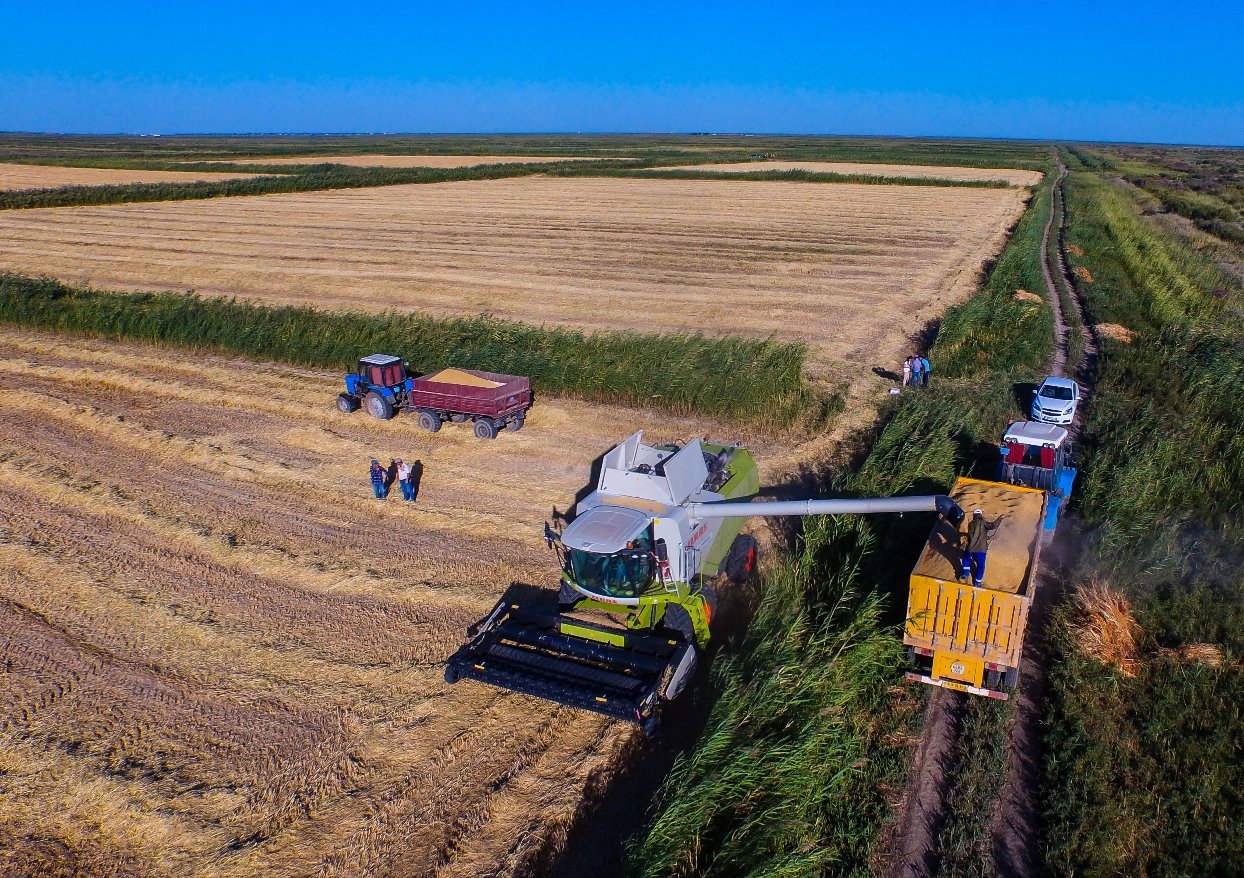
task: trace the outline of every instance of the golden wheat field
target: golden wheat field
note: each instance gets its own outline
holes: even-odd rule
[[[255,175],[231,173],[133,170],[6,164],[0,164],[0,190],[17,190],[51,188],[70,186],[92,186],[112,184],[150,183],[179,183],[236,179]]]
[[[851,162],[761,160],[748,162],[703,164],[682,166],[676,170],[696,170],[722,172],[784,171],[799,170],[815,173],[830,173],[887,177],[927,178],[968,182],[1001,180],[1015,186],[1032,186],[1041,181],[1042,173],[1034,170],[985,168]]]
[[[0,268],[110,288],[184,290],[330,308],[405,309],[464,315],[485,312],[508,318],[589,329],[692,330],[781,336],[809,342],[815,359],[860,367],[901,361],[905,337],[971,293],[983,261],[996,252],[1024,207],[1025,190],[794,183],[538,177],[169,203],[13,211],[0,214]]]
[[[402,167],[456,168],[488,164],[517,163],[522,164],[569,161],[595,161],[598,157],[566,156],[451,155],[304,155],[273,157],[256,156],[243,159],[219,160],[225,162],[245,161],[252,164],[275,165],[297,165],[331,163],[359,167]]]
[[[425,434],[410,417],[383,422],[334,410],[339,376],[163,349],[1,328],[0,369],[11,389],[0,397],[0,680],[0,873],[143,876],[397,876],[511,874],[558,844],[588,786],[610,772],[633,743],[634,727],[469,682],[446,686],[442,662],[464,641],[464,631],[514,582],[546,587],[556,581],[556,563],[541,539],[541,525],[585,484],[591,458],[641,425],[662,441],[705,432],[705,423],[541,398],[523,430],[485,443],[460,426]],[[366,472],[369,459],[397,456],[425,465],[417,503],[373,499]]]

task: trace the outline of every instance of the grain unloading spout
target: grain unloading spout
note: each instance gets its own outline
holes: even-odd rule
[[[925,495],[921,496],[878,498],[843,498],[812,500],[744,502],[692,503],[687,507],[691,517],[700,519],[763,516],[793,516],[919,512],[938,512],[956,525],[962,520],[964,512],[953,499],[944,495]]]

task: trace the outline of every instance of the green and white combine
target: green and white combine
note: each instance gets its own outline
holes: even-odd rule
[[[681,447],[643,445],[641,430],[603,456],[597,488],[576,506],[573,520],[560,535],[545,525],[545,538],[557,552],[562,568],[559,612],[542,611],[503,599],[485,619],[467,631],[471,638],[446,664],[446,679],[452,683],[464,677],[640,723],[649,733],[657,726],[662,706],[677,697],[693,678],[699,652],[708,647],[716,601],[713,585],[724,576],[737,580],[749,577],[755,565],[755,543],[739,534],[748,516],[921,511],[958,512],[952,501],[943,497],[750,502],[759,489],[758,466],[745,448],[695,439]],[[625,616],[625,628],[583,617],[592,610]]]

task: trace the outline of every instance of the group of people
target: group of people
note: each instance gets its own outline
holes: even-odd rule
[[[403,500],[412,502],[416,500],[422,469],[421,461],[416,460],[412,466],[400,458],[392,460],[389,467],[383,467],[376,458],[371,460],[370,469],[370,477],[376,499],[381,500],[386,498],[392,483],[395,479],[402,489]]]
[[[902,369],[902,383],[904,387],[927,387],[931,370],[930,363],[926,356],[916,355],[905,358]]]

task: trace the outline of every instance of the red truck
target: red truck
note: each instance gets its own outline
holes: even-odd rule
[[[345,375],[346,391],[338,396],[337,407],[348,414],[363,406],[373,417],[388,419],[397,411],[417,412],[420,426],[432,432],[438,431],[444,422],[462,423],[472,420],[474,436],[491,440],[503,429],[517,431],[524,425],[526,414],[533,401],[529,378],[453,367],[418,377],[410,377],[400,359],[389,355],[375,354],[360,360],[358,373]]]

